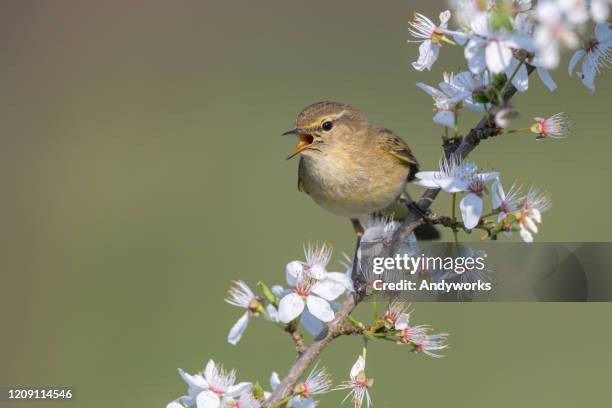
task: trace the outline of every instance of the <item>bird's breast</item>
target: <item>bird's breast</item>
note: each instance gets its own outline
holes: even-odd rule
[[[355,218],[383,209],[393,202],[403,191],[408,173],[408,169],[386,154],[364,154],[360,156],[344,151],[338,151],[331,153],[315,152],[306,156],[302,155],[299,168],[299,177],[305,189],[315,202],[332,213],[343,216]]]

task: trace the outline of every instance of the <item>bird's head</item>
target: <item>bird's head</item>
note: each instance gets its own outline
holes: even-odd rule
[[[287,158],[287,160],[301,153],[308,155],[315,155],[347,142],[350,138],[354,138],[359,129],[368,126],[367,120],[359,110],[345,104],[334,102],[319,102],[305,108],[298,116],[295,127],[282,135],[298,135],[298,143],[295,149]]]

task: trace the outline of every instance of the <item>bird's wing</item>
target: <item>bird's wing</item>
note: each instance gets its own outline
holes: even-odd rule
[[[400,162],[410,168],[410,173],[408,179],[410,180],[414,179],[414,174],[418,173],[419,166],[418,162],[408,146],[398,135],[387,129],[380,129],[379,132],[381,137],[377,138],[380,144],[380,147],[394,157]]]

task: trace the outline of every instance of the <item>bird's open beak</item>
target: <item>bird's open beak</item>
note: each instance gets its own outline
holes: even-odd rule
[[[304,150],[311,146],[314,141],[314,137],[304,131],[304,129],[299,128],[295,128],[281,134],[284,136],[295,134],[300,138],[298,144],[291,154],[285,159],[288,160],[292,158]]]

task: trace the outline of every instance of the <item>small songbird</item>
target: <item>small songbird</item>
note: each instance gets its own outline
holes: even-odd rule
[[[296,148],[287,159],[300,155],[298,178],[298,190],[310,195],[317,204],[334,214],[350,218],[358,235],[364,232],[359,221],[359,217],[375,213],[380,213],[395,203],[405,192],[406,182],[413,180],[419,166],[417,161],[408,145],[398,136],[391,131],[374,125],[358,110],[348,105],[335,102],[319,102],[307,107],[298,115],[295,127],[282,135],[297,135],[299,140]],[[417,231],[418,238],[427,239],[437,238],[438,234],[433,226],[426,224]]]

